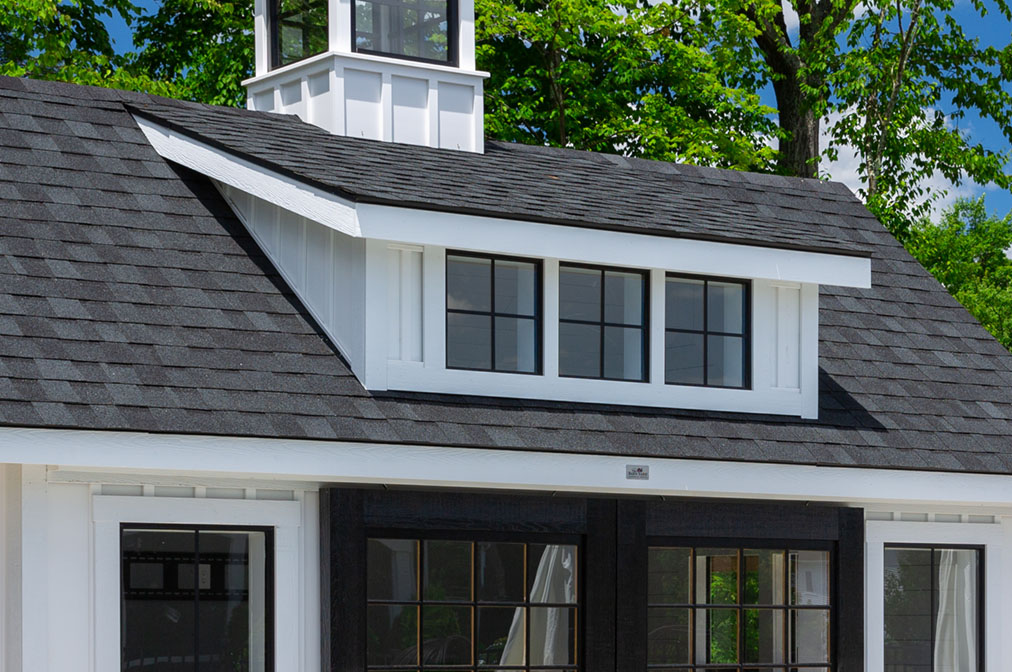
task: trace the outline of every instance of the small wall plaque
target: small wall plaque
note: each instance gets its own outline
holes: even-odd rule
[[[630,464],[626,466],[626,480],[649,480],[649,465],[634,465]]]

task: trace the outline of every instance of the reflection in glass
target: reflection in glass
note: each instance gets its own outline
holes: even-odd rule
[[[743,644],[743,663],[784,663],[784,640],[785,614],[783,610],[775,609],[745,609],[743,613],[745,633],[745,638]]]
[[[690,625],[690,610],[686,608],[659,608],[653,607],[648,609],[647,622],[647,656],[648,664],[687,664],[691,662]]]
[[[644,276],[639,273],[612,271],[605,271],[604,321],[609,323],[639,326],[643,324],[644,286]]]
[[[791,662],[804,663],[824,663],[829,661],[829,611],[820,609],[807,609],[805,610],[791,610]]]
[[[604,326],[604,377],[609,379],[630,380],[639,380],[644,379],[643,330],[639,328],[633,328]]]
[[[800,605],[814,605],[821,606],[829,604],[829,553],[824,551],[791,551],[791,604]]]
[[[738,552],[734,549],[698,549],[696,553],[697,583],[697,601],[709,604],[735,604],[738,600]]]
[[[532,319],[522,318],[502,317],[496,316],[495,321],[495,369],[502,371],[511,371],[531,373],[536,371],[536,322]]]
[[[710,280],[707,286],[707,327],[709,331],[737,334],[743,333],[744,286],[739,283],[731,283]]]
[[[453,62],[455,58],[450,44],[449,5],[445,0],[355,0],[355,41],[356,50],[441,62]]]
[[[665,320],[667,329],[677,329],[702,331],[704,326],[703,320],[704,312],[704,282],[700,280],[677,278],[667,278],[666,283],[666,307]]]
[[[784,584],[784,569],[785,555],[784,551],[761,549],[748,549],[743,552],[743,558],[745,574],[743,604],[779,605],[784,604],[786,590]]]
[[[744,339],[738,336],[720,336],[708,335],[707,340],[707,381],[710,386],[741,387],[744,383],[744,353],[743,349]]]
[[[590,377],[600,377],[601,373],[600,326],[594,325],[560,322],[559,327],[559,374],[565,376]]]
[[[463,313],[447,313],[447,366],[454,368],[479,369],[487,370],[491,368],[492,318],[488,315],[478,315]]]
[[[440,605],[424,605],[422,609],[422,657],[424,665],[466,665],[471,663],[471,607]]]
[[[745,388],[748,384],[748,328],[746,312],[747,285],[740,282],[671,277],[666,280],[666,304],[665,381],[670,384],[695,385],[736,388]]]
[[[531,666],[572,664],[576,662],[576,612],[575,608],[555,607],[531,607],[529,611],[530,625],[530,662]]]
[[[577,553],[576,546],[552,544],[529,544],[528,549],[528,571],[529,601],[533,603],[562,604],[576,604],[576,573]]]
[[[457,256],[447,255],[446,269],[447,295],[447,308],[453,310],[463,310],[485,312],[492,312],[491,298],[491,259],[466,256]]]
[[[512,643],[512,647],[522,659],[516,664],[524,664],[523,656],[525,651],[524,641],[525,631],[525,610],[508,607],[477,607],[477,665],[501,665],[507,644]]]
[[[367,594],[369,600],[412,601],[417,600],[417,590],[418,542],[413,540],[391,539],[369,539],[367,545],[367,561],[368,565]]]
[[[738,619],[739,613],[737,609],[723,608],[725,609],[703,609],[697,610],[697,618],[703,626],[696,631],[697,643],[696,647],[697,655],[697,663],[733,664],[738,662],[738,634],[739,630]],[[703,653],[708,656],[705,660],[699,659]]]
[[[536,264],[529,262],[523,262],[507,259],[497,259],[495,263],[495,311],[498,313],[528,316],[532,317],[536,314],[538,294]]]
[[[673,548],[651,547],[648,553],[648,604],[689,604],[691,600],[690,572],[691,568],[691,548]]]
[[[526,589],[524,582],[525,545],[521,543],[479,542],[476,548],[476,575],[478,600],[486,602],[520,602],[524,600]]]
[[[439,541],[433,540],[423,542],[425,548],[424,559],[423,599],[427,601],[471,601],[471,543],[459,541]]]
[[[277,51],[277,61],[275,67],[283,66],[326,51],[328,47],[328,0],[272,0],[276,9],[274,33]]]
[[[703,361],[704,353],[704,336],[700,334],[668,331],[665,335],[665,381],[670,384],[682,384],[701,385],[705,382]]]
[[[560,319],[577,320],[596,322],[601,321],[601,288],[602,274],[600,270],[574,267],[561,267],[559,273],[559,298],[560,304],[559,311]]]
[[[418,623],[418,607],[411,605],[373,605],[367,607],[367,664],[372,665],[409,665],[418,663],[417,633]]]

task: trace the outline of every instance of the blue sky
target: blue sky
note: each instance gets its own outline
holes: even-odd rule
[[[966,34],[971,37],[979,37],[983,43],[1002,47],[1012,41],[1012,25],[994,11],[982,19],[976,11],[971,0],[955,0],[953,15],[961,23]],[[940,179],[932,181],[932,186],[950,192],[944,202],[948,202],[957,196],[975,196],[986,193],[988,209],[1003,214],[1012,211],[1012,193],[992,188],[985,190],[977,185],[965,183],[957,188]],[[958,124],[970,134],[973,140],[995,149],[1006,151],[1010,149],[997,126],[970,113]],[[841,155],[841,161],[826,167],[833,177],[848,183],[853,189],[857,186],[852,176],[856,173],[856,160],[848,156]],[[118,51],[130,51],[133,47],[130,29],[116,16],[110,23],[110,31]],[[136,4],[149,13],[155,11],[160,4],[160,0],[133,0]],[[763,92],[768,103],[773,104],[772,90]]]

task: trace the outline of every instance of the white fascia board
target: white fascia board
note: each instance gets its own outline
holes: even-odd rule
[[[364,237],[418,245],[435,245],[456,249],[520,255],[641,268],[656,268],[691,273],[865,288],[871,287],[870,258],[686,239],[625,232],[621,232],[368,204],[357,204],[358,220]]]
[[[424,487],[477,488],[611,494],[806,501],[857,504],[923,504],[931,510],[949,505],[994,510],[1012,505],[1012,476],[840,467],[832,467],[562,453],[297,440],[0,427],[0,463],[58,465],[62,468],[177,472],[279,479],[287,478],[322,483],[379,484]],[[627,465],[641,465],[649,468],[649,480],[626,480]]]
[[[357,237],[361,235],[353,202],[262,167],[160,125],[140,116],[134,116],[135,120],[156,152],[164,158],[322,224],[347,235]]]

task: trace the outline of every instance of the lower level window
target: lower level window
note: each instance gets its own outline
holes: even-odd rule
[[[272,534],[268,529],[153,528],[149,526],[123,526],[121,533],[122,591],[122,670],[142,670],[154,672],[265,672],[274,668],[271,658]]]
[[[648,559],[647,667],[662,670],[707,670],[720,669],[771,672],[778,670],[828,672],[830,668],[831,612],[829,551],[813,550],[669,547],[650,547]]]
[[[981,668],[980,634],[981,630],[980,605],[981,587],[980,550],[971,548],[887,547],[884,554],[885,568],[884,586],[885,590],[885,672],[978,672]]]
[[[367,545],[367,666],[369,670],[474,670],[486,668],[525,670],[578,670],[577,624],[579,604],[577,594],[577,545],[492,541],[370,538]]]

